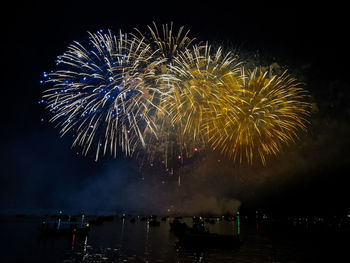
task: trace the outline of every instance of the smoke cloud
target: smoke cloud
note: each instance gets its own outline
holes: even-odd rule
[[[69,139],[59,139],[55,131],[38,131],[25,134],[21,137],[2,141],[1,157],[3,174],[0,178],[0,203],[3,213],[55,213],[60,210],[69,213],[115,213],[160,214],[172,213],[187,214],[222,214],[228,211],[235,211],[242,205],[251,203],[259,205],[264,202],[275,204],[278,208],[294,206],[317,207],[321,209],[334,206],[334,203],[345,206],[350,203],[346,188],[349,183],[343,169],[349,166],[349,159],[346,158],[350,144],[350,125],[345,121],[329,118],[314,118],[308,134],[303,137],[294,145],[286,146],[278,156],[269,158],[266,167],[259,164],[251,166],[239,165],[214,154],[193,162],[167,177],[159,176],[159,171],[140,171],[135,160],[129,159],[105,160],[97,163],[88,157],[81,157],[71,148]],[[180,175],[181,187],[176,186]]]

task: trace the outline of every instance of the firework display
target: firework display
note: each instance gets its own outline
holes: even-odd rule
[[[218,98],[224,95],[218,87],[218,85],[226,74],[235,75],[238,73],[239,63],[236,56],[230,53],[224,55],[220,48],[212,53],[211,47],[207,45],[201,46],[193,46],[192,48],[178,54],[168,66],[167,73],[161,75],[159,81],[170,88],[168,92],[167,96],[163,97],[159,106],[166,115],[157,118],[159,125],[163,137],[158,140],[159,145],[153,144],[151,153],[163,149],[165,153],[164,157],[168,156],[177,157],[181,156],[190,157],[197,152],[206,148],[208,140],[207,131],[214,123],[208,121],[208,117],[213,115],[217,107]]]
[[[217,103],[221,112],[212,115],[214,125],[208,127],[209,140],[212,146],[234,160],[239,159],[240,163],[245,159],[248,163],[252,163],[254,156],[258,156],[264,165],[266,161],[264,156],[272,154],[277,155],[283,144],[287,144],[294,141],[298,138],[297,131],[306,129],[307,117],[309,116],[310,104],[305,101],[308,95],[301,87],[297,81],[285,72],[278,76],[274,75],[267,71],[263,72],[256,68],[254,70],[245,74],[242,68],[241,78],[237,79],[231,75],[227,75],[220,84],[227,91],[225,96],[221,96]]]
[[[69,46],[68,51],[58,58],[59,70],[45,74],[47,78],[46,82],[52,83],[53,88],[46,90],[43,97],[47,100],[48,108],[55,114],[51,121],[57,121],[63,135],[72,130],[76,135],[73,144],[81,146],[85,155],[93,145],[96,150],[96,160],[101,153],[105,154],[107,150],[115,156],[119,145],[126,155],[131,155],[140,143],[144,145],[143,133],[146,129],[154,133],[154,126],[150,117],[154,106],[153,102],[157,92],[152,85],[148,85],[148,80],[152,79],[154,68],[161,64],[161,60],[154,58],[152,49],[141,40],[129,40],[126,34],[120,33],[118,37],[110,32],[106,34],[99,32],[95,34],[91,34],[88,42],[84,45],[77,42]]]
[[[307,120],[310,110],[310,103],[306,102],[308,95],[296,80],[285,72],[278,75],[258,68],[246,69],[244,61],[240,61],[236,54],[223,51],[221,47],[213,48],[208,44],[196,43],[182,27],[177,31],[173,29],[173,25],[164,25],[159,29],[154,23],[145,33],[137,29],[131,34],[116,33],[100,31],[94,34],[89,33],[89,40],[82,42],[74,42],[57,61],[57,70],[44,74],[45,80],[51,86],[42,94],[47,106],[53,115],[51,119],[60,129],[61,136],[70,133],[74,136],[73,146],[81,147],[83,154],[93,151],[96,159],[108,153],[116,157],[119,150],[128,156],[146,155],[149,162],[162,161],[167,168],[170,159],[190,158],[194,153],[210,149],[214,149],[234,161],[251,163],[257,158],[265,165],[267,155],[279,153],[284,144],[296,141],[300,130],[306,130]]]

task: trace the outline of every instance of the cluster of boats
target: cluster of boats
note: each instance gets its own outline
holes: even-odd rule
[[[66,235],[70,235],[74,234],[79,235],[87,235],[91,227],[96,226],[102,225],[106,222],[113,221],[117,216],[110,215],[108,216],[98,216],[90,218],[87,220],[84,215],[72,217],[67,215],[61,214],[52,216],[47,220],[43,220],[40,227],[40,231],[43,236]],[[160,222],[157,218],[157,216],[151,216],[147,217],[138,217],[138,220],[142,221],[146,221],[150,226],[160,226]],[[129,217],[124,214],[119,218],[124,220],[128,219],[132,223],[136,222],[136,217]],[[167,217],[162,217],[160,221],[166,221]]]
[[[48,220],[43,220],[40,227],[40,231],[42,236],[46,236],[67,235],[87,235],[90,229],[90,223],[84,220],[84,214],[80,217],[82,218],[72,217],[65,215],[60,214],[52,217]]]
[[[171,221],[169,222],[170,226],[170,231],[179,239],[179,243],[183,246],[208,247],[225,247],[234,248],[242,245],[238,235],[222,235],[215,233],[210,233],[208,229],[205,227],[205,223],[214,224],[215,220],[204,219],[200,217],[193,217],[193,224],[190,226],[184,222],[182,222],[182,217],[176,217]],[[100,216],[92,218],[87,221],[83,214],[79,217],[71,217],[63,215],[57,215],[50,219],[52,220],[43,221],[40,229],[42,236],[69,235],[87,235],[92,225],[93,226],[102,225],[104,222],[113,221],[115,217],[113,216]],[[148,217],[138,217],[138,220],[147,222],[151,226],[160,226],[160,222],[157,218],[157,216],[150,216]],[[132,217],[128,220],[132,223],[136,222],[136,217]],[[162,217],[160,221],[167,221],[168,217]],[[121,218],[125,221],[127,217],[124,214]]]

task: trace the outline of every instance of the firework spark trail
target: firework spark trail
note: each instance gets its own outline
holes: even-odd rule
[[[220,97],[219,104],[221,104],[221,112],[215,116],[213,121],[215,124],[208,131],[210,144],[232,159],[238,159],[242,164],[244,157],[249,164],[252,164],[254,156],[258,156],[263,164],[266,164],[266,155],[272,154],[277,155],[281,150],[282,146],[298,139],[298,130],[306,130],[307,119],[309,116],[311,104],[306,101],[309,96],[296,80],[285,72],[280,75],[273,75],[270,71],[261,72],[257,68],[245,75],[243,68],[241,74],[240,85],[237,85],[237,79],[229,75],[225,77],[223,83],[221,84],[222,88],[227,89],[227,96]]]
[[[166,119],[163,115],[159,119],[159,130],[164,131],[163,141],[160,141],[161,147],[167,149],[167,155],[171,147],[175,152],[171,155],[190,157],[200,149],[205,149],[207,138],[204,137],[203,129],[208,128],[213,124],[203,120],[208,120],[207,115],[213,113],[213,109],[217,108],[217,100],[221,96],[220,89],[217,88],[221,78],[227,74],[235,75],[238,71],[239,63],[236,56],[230,53],[224,54],[220,48],[214,51],[208,44],[203,46],[196,46],[179,53],[168,66],[167,74],[161,74],[160,81],[169,86],[168,96],[162,98],[160,106],[168,115]],[[152,151],[155,150],[153,146]]]
[[[308,95],[295,79],[286,73],[278,75],[256,69],[246,71],[236,55],[229,52],[225,54],[220,47],[215,49],[206,44],[194,45],[194,38],[189,37],[189,31],[185,32],[182,27],[176,31],[172,23],[163,25],[159,30],[154,22],[145,35],[139,30],[129,35],[98,32],[90,35],[89,40],[83,43],[75,42],[69,46],[66,52],[57,59],[58,70],[45,74],[46,82],[53,86],[43,94],[49,109],[53,114],[51,122],[56,122],[62,136],[70,132],[76,136],[72,146],[80,146],[85,156],[91,149],[95,149],[95,160],[109,151],[115,158],[119,148],[128,156],[147,153],[147,161],[162,161],[167,168],[169,159],[191,158],[195,152],[210,149],[217,150],[231,159],[252,164],[257,155],[264,165],[267,155],[279,153],[283,145],[293,142],[297,139],[299,130],[305,130],[310,110],[310,103],[306,102]]]
[[[169,71],[169,66],[183,53],[189,52],[196,38],[189,38],[189,31],[184,32],[184,26],[175,31],[172,22],[170,25],[166,24],[159,29],[155,23],[153,23],[153,27],[148,25],[148,37],[136,28],[137,33],[132,35],[136,40],[145,39],[145,42],[151,46],[157,55],[162,60],[163,64],[158,68],[154,77],[154,86],[158,88],[159,99],[158,110],[153,116],[153,123],[155,123],[157,128],[157,136],[147,136],[147,142],[146,149],[148,156],[147,158],[149,162],[159,161],[163,162],[167,168],[168,159],[177,158],[181,159],[183,154],[182,146],[187,143],[190,143],[188,139],[183,138],[183,134],[179,131],[172,121],[172,114],[165,105],[164,101],[168,101],[174,94],[172,85],[168,84],[174,80],[174,76]]]
[[[159,73],[165,70],[165,64],[170,61],[179,50],[185,50],[193,40],[188,37],[189,30],[183,34],[183,26],[178,30],[177,34],[173,36],[173,25],[163,25],[163,35],[159,34],[158,27],[154,23],[154,28],[148,26],[151,36],[148,40],[136,29],[139,34],[131,34],[131,38],[120,32],[119,36],[115,36],[109,31],[107,35],[101,31],[90,35],[88,43],[74,42],[63,55],[58,57],[57,65],[61,68],[45,75],[45,82],[53,84],[53,88],[46,90],[43,96],[50,110],[54,115],[50,121],[56,122],[62,136],[73,130],[75,138],[73,145],[82,147],[85,156],[91,148],[96,148],[96,161],[100,154],[105,155],[108,150],[116,157],[119,145],[128,157],[138,150],[140,145],[146,147],[145,137],[152,142],[158,139],[153,116],[163,109],[157,107],[161,97],[167,97],[168,86],[158,85],[157,80]]]
[[[87,154],[93,143],[96,147],[96,160],[101,153],[105,155],[108,150],[116,157],[118,146],[121,146],[126,155],[131,155],[140,143],[144,145],[143,131],[147,128],[148,132],[155,133],[154,126],[150,117],[152,109],[157,106],[152,103],[157,93],[153,86],[146,85],[147,79],[153,75],[153,70],[161,61],[155,58],[150,46],[145,44],[142,40],[128,39],[127,35],[120,33],[118,37],[111,33],[105,34],[99,32],[91,35],[88,43],[84,45],[77,42],[69,46],[67,51],[64,55],[59,57],[57,62],[62,68],[58,70],[48,74],[46,82],[53,83],[53,88],[47,90],[43,96],[47,101],[48,107],[54,115],[50,121],[57,121],[62,136],[72,129],[77,134],[72,146],[77,145],[83,147],[83,153]]]
[[[131,35],[135,38],[139,40],[143,39],[154,49],[152,50],[157,50],[158,55],[163,59],[165,59],[168,63],[172,61],[179,53],[184,51],[188,48],[194,43],[195,39],[188,36],[190,31],[184,32],[184,28],[183,26],[178,29],[177,35],[173,28],[173,23],[167,24],[162,24],[162,30],[158,29],[157,25],[153,21],[153,26],[147,26],[148,30],[150,37],[146,37],[139,29],[135,28],[137,33]]]

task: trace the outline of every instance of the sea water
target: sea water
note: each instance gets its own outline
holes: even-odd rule
[[[178,238],[170,231],[169,222],[171,218],[161,222],[160,226],[150,226],[146,221],[142,221],[136,218],[136,222],[132,223],[129,218],[116,218],[112,221],[103,223],[102,225],[92,226],[88,236],[81,236],[41,237],[39,229],[42,217],[28,216],[22,218],[3,216],[0,220],[1,262],[66,262],[200,262],[324,262],[347,262],[350,258],[347,253],[350,247],[350,238],[349,231],[338,229],[327,229],[312,231],[306,227],[273,227],[262,224],[248,223],[241,223],[239,231],[242,243],[241,247],[232,249],[218,248],[213,249],[187,248],[177,245]],[[215,224],[205,224],[208,229],[212,232],[229,235],[237,231],[237,221],[215,220]],[[181,221],[191,224],[192,218],[185,218]]]

